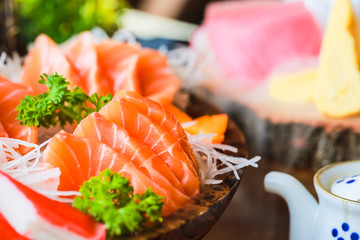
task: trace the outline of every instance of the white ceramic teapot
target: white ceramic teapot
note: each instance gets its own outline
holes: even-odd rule
[[[352,184],[356,181],[360,181],[358,177],[360,172],[360,161],[348,161],[346,162],[336,163],[328,165],[318,170],[314,177],[314,186],[319,199],[319,204],[300,182],[290,175],[278,172],[270,172],[265,177],[264,184],[267,191],[275,193],[283,197],[287,202],[290,213],[290,240],[360,240],[360,202],[343,198],[334,194],[330,190],[332,185],[344,182],[341,184]],[[353,192],[360,192],[359,187],[355,187]]]

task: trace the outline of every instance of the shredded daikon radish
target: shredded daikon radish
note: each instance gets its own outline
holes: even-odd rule
[[[136,38],[134,34],[124,29],[118,29],[111,37],[111,39],[120,42],[125,42],[131,44],[138,44],[136,40]],[[107,34],[103,29],[99,27],[96,27],[91,30],[91,31],[95,40],[95,42],[100,42],[106,40],[110,38]]]
[[[193,149],[199,163],[200,179],[202,184],[218,184],[222,182],[222,180],[215,179],[216,176],[229,172],[233,172],[237,180],[241,180],[237,170],[241,169],[248,166],[256,167],[258,166],[257,162],[261,159],[258,155],[250,159],[245,159],[247,158],[229,156],[216,150],[226,150],[235,153],[238,151],[235,147],[223,144],[215,144],[211,143],[211,138],[213,134],[201,134],[196,135],[192,135],[188,134],[189,141]]]
[[[18,53],[14,52],[11,59],[5,52],[1,52],[3,53],[0,53],[0,74],[14,82],[20,82],[21,72],[22,74],[22,68],[23,58],[20,57]]]
[[[70,196],[72,197],[77,196],[81,196],[80,192],[76,191],[67,191],[49,190],[39,190],[38,192],[55,200],[66,203],[73,203],[73,199],[71,198],[64,198]]]
[[[70,202],[72,199],[62,198],[60,196],[78,195],[78,192],[62,192],[57,190],[59,184],[60,170],[59,168],[53,168],[47,169],[40,166],[39,161],[42,153],[41,149],[50,141],[48,140],[39,145],[16,139],[0,137],[0,170],[1,170],[20,182],[28,186],[34,190],[47,196],[54,199],[65,202]],[[24,155],[21,155],[16,149],[22,146],[33,148],[31,151]]]
[[[124,29],[119,29],[112,35],[112,39],[119,42],[127,42],[129,44],[138,44],[136,39],[135,35],[128,31]]]
[[[181,124],[184,129],[188,127],[192,126],[196,124],[196,121],[188,121],[190,122],[183,123]]]
[[[102,28],[98,27],[94,27],[91,31],[94,38],[96,42],[104,41],[105,40],[109,39],[109,37],[106,32]]]

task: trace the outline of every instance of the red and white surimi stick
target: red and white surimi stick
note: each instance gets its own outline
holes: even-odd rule
[[[27,239],[27,238],[39,240],[58,239],[63,239],[80,240],[89,239],[96,240],[105,239],[106,233],[104,224],[98,223],[89,216],[67,204],[50,199],[34,191],[28,187],[17,181],[1,171],[0,172],[0,199],[0,214],[4,218],[0,218],[0,225],[5,225],[8,223],[12,228],[9,227],[6,232],[0,232],[0,239],[6,236],[16,236],[17,233]]]
[[[8,222],[2,215],[0,212],[0,239],[15,240],[30,240],[30,239],[19,234]]]

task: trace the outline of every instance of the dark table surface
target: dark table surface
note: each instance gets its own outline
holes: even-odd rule
[[[248,167],[246,170],[240,185],[231,202],[221,217],[209,233],[205,236],[204,240],[234,239],[253,240],[284,240],[288,239],[289,233],[289,214],[286,202],[277,195],[272,194],[265,191],[263,182],[266,174],[271,171],[279,171],[291,174],[295,177],[316,197],[313,185],[313,176],[315,172],[307,169],[296,169],[283,166],[273,161],[266,159],[262,159],[259,163],[259,168]]]

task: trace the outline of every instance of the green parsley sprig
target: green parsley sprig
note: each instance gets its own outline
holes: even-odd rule
[[[112,236],[126,235],[138,231],[142,229],[143,224],[151,222],[162,221],[161,212],[163,204],[163,197],[156,194],[149,188],[142,194],[133,194],[133,187],[129,185],[129,180],[117,173],[113,173],[108,169],[101,172],[99,176],[93,177],[89,180],[84,182],[80,189],[81,196],[75,197],[73,206],[83,212],[91,215],[97,221],[105,223],[107,233]]]
[[[55,126],[59,123],[62,128],[68,123],[72,124],[75,122],[79,123],[81,120],[91,113],[98,110],[112,99],[112,95],[110,94],[106,96],[98,96],[97,92],[90,96],[86,95],[80,87],[74,87],[71,92],[68,88],[69,82],[62,76],[55,73],[49,74],[51,75],[44,74],[40,76],[39,83],[44,84],[48,86],[48,91],[40,95],[32,96],[27,95],[24,99],[22,99],[16,110],[18,111],[17,119],[20,124],[27,126],[42,126],[48,128],[51,126]]]

